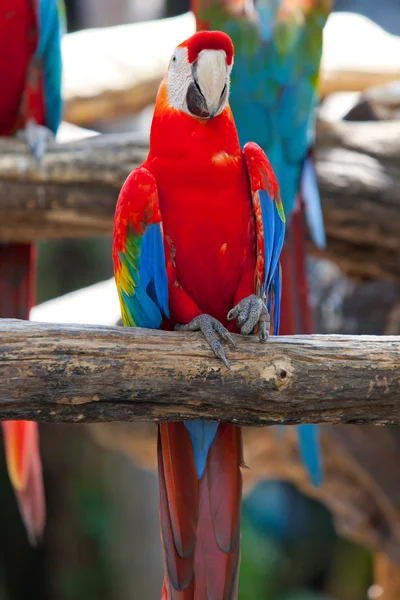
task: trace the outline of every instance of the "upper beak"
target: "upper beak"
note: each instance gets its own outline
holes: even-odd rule
[[[219,50],[203,50],[199,55],[192,68],[193,74],[193,82],[190,83],[187,93],[187,105],[190,112],[194,115],[200,118],[212,118],[217,114],[225,102],[227,93],[227,71],[226,56],[224,52]]]

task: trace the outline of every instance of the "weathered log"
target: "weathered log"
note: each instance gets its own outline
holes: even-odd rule
[[[148,151],[148,140],[131,134],[121,135],[98,136],[81,141],[65,144],[51,144],[39,167],[22,142],[0,137],[0,240],[11,241],[85,237],[111,234],[113,217],[118,193],[126,177],[132,169],[143,161]]]
[[[400,423],[399,391],[400,340],[395,336],[304,336],[275,338],[266,344],[260,344],[253,338],[237,338],[238,348],[229,354],[232,370],[228,370],[213,355],[200,335],[186,335],[141,329],[127,330],[123,328],[43,324],[3,319],[0,323],[0,418],[79,422],[141,420],[180,420],[198,418],[225,420],[234,423],[253,425],[312,423]]]
[[[22,142],[8,139],[0,139],[0,240],[34,240],[62,237],[80,237],[111,234],[116,199],[121,186],[128,173],[144,159],[147,153],[148,139],[132,134],[93,137],[82,141],[50,146],[41,166],[37,165]],[[316,166],[323,203],[328,242],[327,251],[318,253],[339,263],[346,273],[361,278],[400,278],[400,121],[366,123],[345,122],[339,123],[320,123],[317,133]],[[310,250],[316,254],[316,248],[310,246]]]
[[[195,23],[193,15],[189,13],[177,17],[129,25],[81,31],[67,35],[63,42],[63,58],[64,66],[63,93],[66,100],[65,119],[79,125],[87,125],[99,120],[134,114],[153,102],[160,82],[166,71],[170,56],[175,46],[194,33]],[[355,15],[337,13],[330,16],[324,34],[324,47],[320,88],[322,96],[341,90],[363,90],[371,86],[386,83],[400,77],[400,41],[364,17]]]
[[[313,253],[336,261],[347,275],[362,278],[399,278],[400,272],[400,121],[361,123],[355,122],[319,123],[316,150],[317,175],[322,198],[328,243],[327,250],[322,253],[311,247]]]

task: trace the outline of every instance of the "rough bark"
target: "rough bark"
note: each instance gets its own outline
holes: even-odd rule
[[[147,140],[132,134],[100,136],[78,142],[50,146],[41,166],[37,165],[21,141],[0,139],[0,241],[26,241],[50,238],[110,235],[116,200],[123,181],[132,169],[143,161],[147,153]],[[316,164],[328,238],[327,250],[318,253],[338,263],[348,275],[360,278],[383,278],[400,279],[400,121],[391,122],[361,123],[347,122],[332,124],[320,123],[317,134]],[[315,247],[309,246],[312,252],[317,253]]]
[[[27,241],[56,238],[76,238],[111,234],[115,206],[119,190],[130,171],[143,161],[148,151],[148,141],[133,135],[111,135],[95,137],[78,142],[50,145],[41,165],[37,165],[23,143],[0,137],[0,241]]]
[[[366,123],[344,122],[332,124],[320,122],[317,134],[316,157],[318,181],[322,198],[328,243],[326,251],[318,253],[335,261],[348,275],[360,278],[399,278],[400,274],[400,121]]]
[[[253,338],[238,338],[238,349],[227,354],[232,365],[229,371],[213,356],[200,335],[186,335],[141,329],[127,330],[123,328],[43,324],[13,320],[2,320],[0,324],[0,417],[4,419],[25,419],[61,422],[79,422],[145,420],[179,420],[201,418],[222,420],[243,425],[295,424],[300,423],[400,423],[399,391],[400,340],[395,336],[306,336],[280,337],[262,345]]]

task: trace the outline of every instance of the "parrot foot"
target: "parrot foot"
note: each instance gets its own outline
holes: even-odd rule
[[[201,331],[216,356],[221,359],[227,368],[230,369],[229,361],[226,358],[224,349],[218,337],[219,336],[224,341],[229,343],[232,347],[236,347],[236,343],[231,335],[223,325],[218,320],[207,314],[201,314],[193,319],[191,322],[185,325],[179,324],[175,325],[175,331]]]
[[[269,334],[270,320],[270,316],[263,298],[253,294],[241,300],[234,308],[230,310],[227,316],[228,320],[236,320],[237,325],[240,330],[242,335],[249,335],[257,324],[259,329],[258,334],[261,342],[266,342]]]
[[[17,131],[17,137],[24,139],[38,163],[41,161],[46,150],[47,142],[55,139],[53,132],[45,126],[38,125],[34,119],[29,119],[26,124],[25,129]]]

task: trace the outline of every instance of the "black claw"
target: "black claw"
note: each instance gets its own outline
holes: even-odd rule
[[[260,342],[264,343],[265,342],[268,340],[268,329],[266,325],[266,322],[261,322],[259,325],[259,338]]]
[[[232,320],[236,318],[236,317],[239,312],[239,305],[236,305],[235,307],[228,312],[227,318],[228,320]]]

